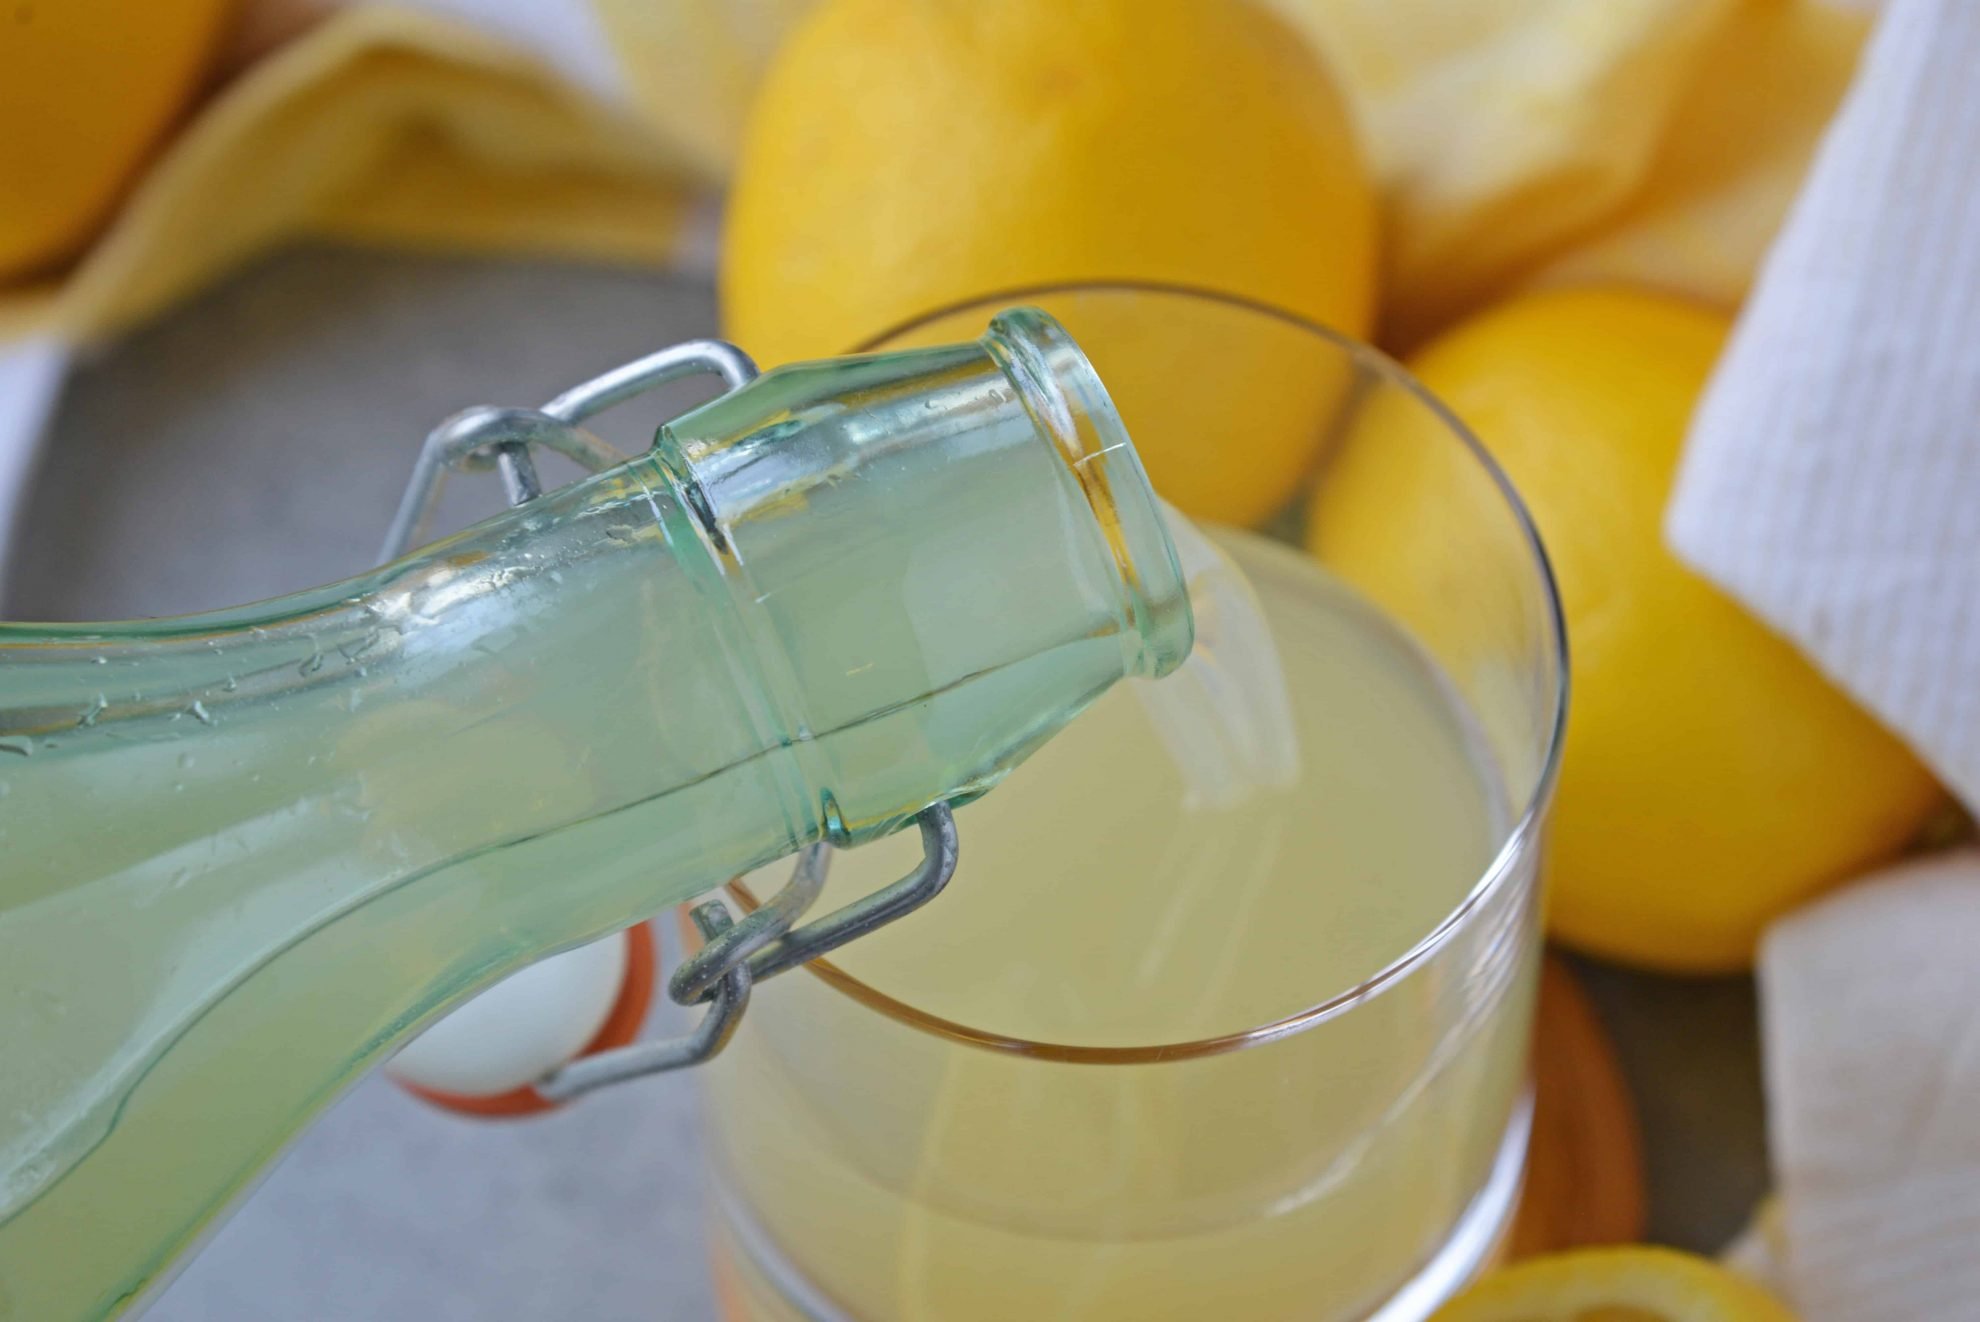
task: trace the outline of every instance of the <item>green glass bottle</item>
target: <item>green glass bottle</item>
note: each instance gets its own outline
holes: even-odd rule
[[[663,427],[652,451],[356,579],[280,600],[214,614],[113,625],[0,625],[0,1317],[47,1322],[112,1314],[142,1296],[317,1110],[423,1023],[528,962],[618,928],[813,841],[853,845],[894,830],[930,804],[980,794],[1119,678],[1171,671],[1191,646],[1189,603],[1150,488],[1100,383],[1064,332],[1040,313],[1001,315],[979,343],[783,367]]]

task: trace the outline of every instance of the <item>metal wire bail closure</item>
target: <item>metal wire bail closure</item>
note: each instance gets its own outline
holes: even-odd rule
[[[639,1043],[581,1058],[552,1071],[533,1086],[549,1101],[565,1101],[605,1086],[702,1063],[717,1054],[735,1032],[755,983],[818,957],[918,908],[943,890],[956,872],[958,844],[953,812],[939,802],[916,815],[925,855],[913,873],[800,928],[796,925],[824,889],[832,848],[818,843],[801,850],[790,881],[766,902],[738,920],[718,894],[702,900],[689,913],[704,943],[669,979],[669,997],[684,1007],[706,1003],[709,1009],[693,1030],[679,1037]],[[452,416],[427,435],[382,547],[381,561],[397,559],[418,542],[448,473],[499,470],[510,505],[522,505],[543,493],[532,454],[534,447],[553,449],[594,473],[624,462],[627,457],[581,425],[585,419],[673,380],[706,373],[721,378],[727,394],[758,376],[754,362],[736,346],[718,340],[695,340],[664,348],[565,391],[539,409],[475,407]]]
[[[427,435],[382,547],[380,561],[395,560],[416,544],[449,471],[484,471],[492,466],[500,469],[510,505],[521,505],[542,493],[530,448],[540,445],[561,452],[594,473],[626,461],[626,456],[579,424],[599,412],[674,380],[707,373],[721,377],[727,394],[758,376],[754,362],[737,347],[717,340],[694,340],[671,346],[605,373],[558,395],[539,410],[473,407],[451,417]]]

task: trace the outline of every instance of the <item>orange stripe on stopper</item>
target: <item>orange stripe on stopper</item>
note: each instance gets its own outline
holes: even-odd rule
[[[650,922],[643,921],[625,930],[627,964],[619,995],[598,1031],[579,1054],[587,1056],[631,1044],[638,1036],[650,1007],[657,975],[655,939]],[[542,1096],[533,1085],[524,1085],[500,1094],[475,1096],[439,1091],[396,1080],[400,1086],[424,1100],[449,1111],[481,1118],[512,1118],[544,1112],[561,1105]]]

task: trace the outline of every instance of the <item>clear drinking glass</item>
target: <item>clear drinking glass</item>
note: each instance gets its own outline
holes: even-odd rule
[[[1217,478],[1230,464],[1307,465],[1300,502],[1278,531],[1319,558],[1241,535],[1222,538],[1265,601],[1310,779],[1292,800],[1224,812],[1165,771],[1144,813],[1114,793],[1163,759],[1129,696],[1105,700],[991,796],[959,812],[962,865],[952,889],[920,915],[762,988],[736,1042],[707,1072],[719,1274],[729,1316],[750,1319],[1410,1319],[1423,1317],[1492,1256],[1517,1204],[1529,1119],[1526,1058],[1540,945],[1537,869],[1565,708],[1566,656],[1555,587],[1533,528],[1504,476],[1458,421],[1381,353],[1271,309],[1183,288],[1115,285],[1024,289],[929,315],[867,347],[890,349],[959,339],[999,307],[1034,303],[1058,317],[1091,357],[1160,487]],[[1408,448],[1404,470],[1444,498],[1391,503],[1361,483],[1356,458],[1373,446]],[[839,857],[833,885],[855,891],[902,860],[857,865],[885,842]],[[1459,786],[1438,742],[1455,729],[1466,762]],[[1228,448],[1214,463],[1173,463],[1186,446]],[[732,888],[746,908],[772,881],[751,875]]]

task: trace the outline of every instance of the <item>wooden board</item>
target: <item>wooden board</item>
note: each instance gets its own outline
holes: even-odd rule
[[[1590,1001],[1567,965],[1550,954],[1544,964],[1534,1042],[1535,1113],[1525,1190],[1507,1252],[1514,1258],[1578,1246],[1630,1242],[1642,1237],[1646,1213],[1642,1150],[1635,1110],[1612,1045]]]

